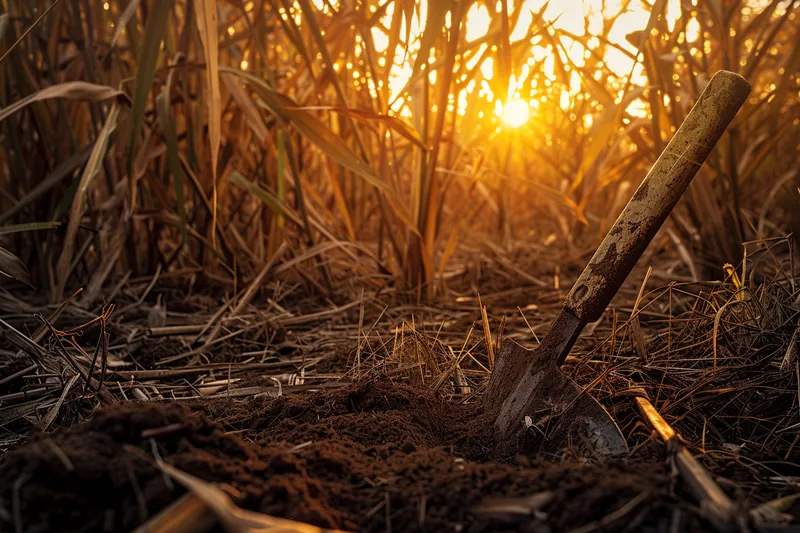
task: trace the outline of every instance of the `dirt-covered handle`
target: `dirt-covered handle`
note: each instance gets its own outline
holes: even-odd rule
[[[720,71],[710,81],[697,102],[610,230],[567,297],[565,307],[584,322],[593,322],[600,317],[702,165],[750,93],[750,84],[742,77],[729,71]]]

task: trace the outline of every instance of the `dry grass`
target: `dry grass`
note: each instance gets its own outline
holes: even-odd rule
[[[718,470],[734,465],[748,471],[751,477],[739,480],[747,490],[797,490],[796,461],[800,436],[800,417],[797,406],[800,399],[800,362],[797,351],[798,318],[800,313],[793,241],[785,239],[749,242],[745,245],[746,259],[735,270],[730,266],[716,282],[671,283],[648,291],[632,307],[613,313],[611,323],[598,328],[595,334],[605,338],[590,349],[573,372],[581,383],[592,386],[593,394],[613,407],[614,416],[633,439],[649,439],[649,430],[643,431],[630,403],[631,395],[644,395],[650,399],[662,415],[676,427],[696,452],[703,452],[705,461]],[[637,345],[635,331],[636,318],[642,322],[643,342]]]
[[[236,400],[337,387],[376,377],[412,384],[459,403],[478,403],[489,380],[491,361],[485,329],[497,348],[510,339],[532,348],[548,326],[564,296],[551,274],[534,266],[536,258],[519,251],[512,262],[527,268],[536,284],[518,276],[501,279],[502,263],[491,264],[492,281],[479,282],[485,290],[479,299],[470,288],[485,267],[472,266],[451,281],[456,296],[435,306],[397,304],[394,295],[372,296],[354,291],[348,304],[320,306],[318,299],[304,296],[302,287],[275,280],[266,283],[267,306],[218,300],[204,295],[176,297],[169,277],[130,279],[115,297],[116,309],[107,306],[94,316],[73,302],[41,309],[38,332],[29,318],[36,310],[5,292],[2,303],[7,362],[1,368],[0,425],[13,430],[3,437],[3,447],[15,447],[29,430],[67,426],[91,413],[96,406],[130,400],[149,401]],[[587,328],[563,368],[609,408],[634,449],[652,449],[652,435],[634,409],[633,398],[645,395],[713,472],[733,480],[739,490],[754,491],[756,501],[797,490],[798,403],[798,359],[797,350],[798,290],[790,239],[748,242],[746,262],[711,282],[667,282],[676,267],[685,272],[680,259],[667,254],[654,257],[645,289],[627,284],[603,319]],[[641,332],[641,342],[636,342],[636,323]]]
[[[616,72],[603,60],[609,52],[634,55],[609,37],[616,19],[635,3],[627,1],[591,35],[574,35],[556,26],[546,4],[535,13],[523,39],[509,35],[526,7],[519,1],[505,3],[483,38],[466,41],[468,3],[429,2],[425,30],[417,37],[405,31],[421,7],[411,0],[316,6],[307,1],[265,0],[219,3],[181,0],[105,5],[101,2],[5,0],[0,6],[0,66],[2,222],[65,221],[66,231],[14,235],[9,244],[23,264],[5,261],[3,271],[42,286],[56,301],[67,289],[89,283],[88,302],[97,297],[99,288],[127,275],[201,268],[205,278],[232,287],[255,276],[283,242],[290,244],[288,258],[304,257],[302,280],[310,290],[332,297],[345,271],[372,278],[371,284],[404,286],[429,299],[443,293],[452,254],[473,235],[509,246],[513,241],[566,242],[580,250],[597,242],[714,71],[722,67],[743,73],[755,85],[752,98],[695,183],[672,233],[694,271],[707,272],[739,259],[739,241],[785,234],[784,215],[794,205],[799,65],[794,1],[683,4],[671,30],[664,16],[667,2],[655,2],[646,31],[627,36],[641,52],[642,77]],[[527,77],[516,93],[539,106],[528,126],[515,130],[499,127],[491,103],[468,88],[485,86],[504,101],[511,74]],[[390,64],[409,52],[414,69],[404,91],[389,92]],[[389,98],[403,98],[411,117],[399,117]],[[377,46],[372,31],[385,33],[388,44]],[[494,62],[494,76],[487,80],[481,66]],[[451,111],[461,97],[467,99],[461,113]],[[575,63],[575,50],[584,50],[582,63]],[[646,115],[631,115],[635,103]]]

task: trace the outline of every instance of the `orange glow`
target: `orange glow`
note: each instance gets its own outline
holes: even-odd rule
[[[556,46],[536,34],[531,38],[529,57],[526,62],[513,66],[508,95],[497,94],[499,66],[497,48],[492,39],[466,50],[460,59],[470,71],[480,62],[476,83],[471,83],[454,96],[456,113],[465,114],[467,96],[477,91],[479,97],[495,108],[494,118],[508,126],[517,127],[517,121],[527,122],[548,99],[549,88],[562,74],[559,64],[566,65],[568,90],[559,95],[550,96],[549,100],[567,110],[577,96],[586,91],[585,82],[576,71],[599,60],[621,79],[627,77],[634,65],[632,57],[637,48],[625,39],[629,33],[646,27],[650,14],[643,3],[612,0],[524,0],[518,15],[511,13],[518,20],[508,36],[513,45],[529,38],[535,15],[546,6],[542,14],[543,20],[554,28],[582,37],[602,30],[604,18],[617,17],[608,34],[612,46],[602,46],[602,57],[593,56],[592,50],[598,48],[599,40],[595,38],[581,41],[562,36]],[[408,46],[399,46],[390,54],[388,50],[389,37],[385,30],[391,26],[397,2],[389,2],[381,17],[381,24],[371,27],[371,35],[380,67],[391,69],[385,85],[393,113],[407,117],[412,117],[414,86],[422,78],[410,79],[425,27],[428,0],[421,0],[409,20],[410,29],[405,18],[401,21],[400,35],[410,35]],[[469,9],[464,34],[467,43],[472,43],[487,36],[490,31],[497,31],[496,19],[500,3],[474,3]],[[668,0],[666,22],[672,28],[678,15],[677,0]],[[688,21],[686,40],[692,42],[698,39],[698,22],[693,18]],[[646,80],[642,66],[638,64],[633,70],[633,85],[643,85]],[[431,55],[428,62],[434,66],[429,73],[430,83],[436,83],[437,76],[436,61],[442,58]],[[328,14],[327,1],[311,0],[316,8]],[[368,85],[374,97],[384,86]],[[638,114],[641,102],[633,102],[630,112]],[[361,58],[361,47],[357,46],[355,55]],[[629,8],[620,14],[620,10],[627,2]],[[337,7],[340,2],[330,2]],[[498,100],[508,103],[505,107]],[[536,77],[530,73],[536,69]]]
[[[502,108],[502,112],[501,117],[504,124],[510,127],[515,128],[521,127],[528,122],[530,114],[528,101],[518,99],[507,102]]]
[[[618,12],[624,2],[616,0],[565,0],[549,3],[543,14],[544,20],[552,23],[554,28],[565,30],[581,37],[587,31],[599,31],[604,17]],[[424,30],[427,2],[423,0],[422,4],[411,20],[411,45],[407,51],[398,46],[389,78],[389,92],[394,112],[407,116],[411,114],[407,99],[401,92],[408,89],[414,57],[419,45],[419,38]],[[611,42],[632,54],[637,50],[624,38],[629,32],[645,27],[650,13],[634,1],[625,13],[619,16],[609,34]],[[486,35],[496,14],[486,7],[491,4],[473,4],[468,14],[465,30],[467,42],[472,42]],[[479,90],[488,103],[492,104],[500,96],[493,93],[488,83],[498,76],[496,54],[489,50],[483,59],[479,70],[484,81],[466,91]],[[547,0],[526,0],[522,6],[518,21],[510,35],[512,43],[526,38],[532,22],[533,12],[539,12]],[[553,49],[543,41],[538,43],[534,40],[530,58],[539,64],[547,78],[554,80],[557,75]],[[563,48],[558,51],[564,62],[571,62],[579,69],[592,54],[582,43],[566,38],[562,38]],[[633,64],[631,57],[612,47],[606,47],[603,59],[610,69],[621,77],[628,75]],[[517,121],[510,116],[506,117],[509,107],[519,110],[526,105],[526,122],[532,109],[538,108],[538,98],[533,94],[530,102],[516,103],[520,98],[512,98],[502,115],[495,111],[495,115],[507,125]],[[570,80],[570,93],[562,95],[562,103],[566,102],[565,98],[579,94],[582,90],[580,78],[575,74]],[[385,50],[389,38],[380,30],[373,28],[373,37],[379,51]],[[465,56],[470,69],[486,50],[486,44]],[[644,79],[643,69],[639,64],[634,71],[633,83],[642,83]],[[678,11],[670,5],[667,11],[667,22],[673,25]],[[518,87],[511,87],[509,97],[524,83],[530,67],[522,73],[517,83]],[[388,7],[383,22],[388,28],[393,13],[394,3]],[[403,21],[402,34],[407,30]]]

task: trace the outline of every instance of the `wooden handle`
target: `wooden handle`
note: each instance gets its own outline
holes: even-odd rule
[[[635,193],[599,247],[567,297],[565,307],[585,323],[598,320],[702,165],[750,93],[750,84],[742,77],[729,71],[720,71],[710,81],[693,108]]]

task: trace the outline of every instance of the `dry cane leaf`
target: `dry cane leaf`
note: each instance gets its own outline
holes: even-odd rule
[[[262,145],[265,145],[269,136],[269,131],[253,101],[250,96],[241,84],[231,73],[225,73],[222,77],[227,89],[234,101],[238,104],[244,115],[245,119],[258,140]]]
[[[228,495],[220,489],[213,485],[164,463],[160,463],[159,467],[180,483],[190,490],[214,512],[228,533],[345,533],[338,530],[324,529],[291,520],[279,518],[244,510],[235,505]]]
[[[61,223],[57,221],[52,221],[48,222],[38,222],[18,224],[0,227],[0,235],[30,231],[52,229],[59,227]]]
[[[68,82],[45,88],[13,103],[0,110],[0,121],[2,121],[12,114],[22,109],[32,103],[44,100],[56,98],[60,98],[76,100],[100,101],[118,97],[125,97],[124,93],[112,87],[85,82],[77,81],[73,82]]]
[[[245,80],[258,96],[265,107],[272,113],[291,126],[310,142],[314,144],[338,163],[354,172],[382,192],[395,213],[413,233],[418,233],[416,226],[398,192],[384,181],[329,128],[310,113],[300,108],[294,100],[271,89],[259,78],[241,70],[222,66],[220,72],[235,74]]]
[[[387,127],[392,129],[407,139],[426,151],[431,149],[425,144],[420,135],[411,125],[394,116],[374,112],[370,110],[349,108],[337,106],[301,106],[303,107],[291,108],[286,109],[296,109],[310,111],[314,110],[331,111],[347,115],[367,124],[371,121],[379,121],[385,123]]]
[[[78,227],[83,214],[85,198],[88,188],[92,181],[99,171],[108,148],[111,136],[116,128],[120,110],[118,104],[115,103],[110,110],[105,123],[99,135],[79,182],[73,201],[62,252],[57,267],[58,285],[53,297],[60,298],[66,284],[66,276],[73,258]]]
[[[208,95],[207,102],[209,139],[211,150],[211,166],[213,185],[213,198],[212,227],[216,227],[217,205],[217,167],[221,137],[221,98],[219,76],[219,37],[217,19],[217,0],[194,0],[197,13],[196,19],[205,54],[207,87]],[[216,232],[212,232],[212,244],[215,244]]]
[[[40,421],[38,425],[40,431],[45,432],[56,418],[60,410],[70,391],[80,377],[77,373],[70,378],[70,379],[65,386],[59,398],[56,403]]]
[[[33,287],[29,272],[20,259],[4,248],[0,247],[0,274],[10,277],[27,285]]]

